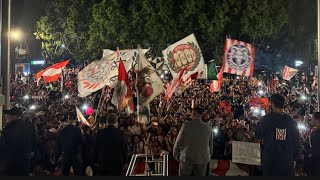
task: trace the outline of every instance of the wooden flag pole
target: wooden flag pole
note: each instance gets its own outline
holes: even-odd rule
[[[104,97],[106,86],[104,86],[100,96],[100,99],[98,104],[97,111],[95,115],[94,122],[94,124],[96,124],[96,120],[98,115],[100,111],[100,107],[102,99],[103,95]]]
[[[138,66],[138,70],[134,73],[136,73],[135,86],[136,91],[137,105],[137,117],[138,123],[141,123],[140,116],[140,112],[139,97],[139,91],[137,85],[138,79],[139,63],[138,64],[140,54],[139,54],[141,50],[140,51],[141,46],[139,44],[138,46],[138,53],[136,63],[137,68]],[[135,67],[133,64],[133,66],[135,72]]]

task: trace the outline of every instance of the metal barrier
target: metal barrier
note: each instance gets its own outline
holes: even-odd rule
[[[163,154],[159,156],[150,155],[146,154],[134,154],[132,157],[126,173],[126,176],[168,176],[168,156],[167,154]],[[137,162],[144,163],[145,168],[144,168],[143,172],[135,172],[135,168],[140,164]]]

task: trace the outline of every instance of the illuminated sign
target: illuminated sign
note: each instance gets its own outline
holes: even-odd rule
[[[36,61],[31,61],[31,65],[44,65],[45,64],[45,60],[34,60]]]

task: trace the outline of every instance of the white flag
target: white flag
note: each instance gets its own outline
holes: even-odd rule
[[[161,93],[163,92],[164,88],[162,81],[158,75],[156,71],[151,65],[149,61],[146,58],[142,50],[143,49],[139,49],[137,64],[138,63],[137,81],[138,97],[138,102],[140,106],[144,106],[148,105],[151,101]]]
[[[201,50],[196,39],[194,34],[191,34],[185,38],[171,45],[166,49],[162,52],[165,60],[167,63],[173,77],[176,77],[182,69],[186,69],[186,71],[183,77],[187,77],[197,72],[202,71],[205,67],[204,59],[202,55]]]

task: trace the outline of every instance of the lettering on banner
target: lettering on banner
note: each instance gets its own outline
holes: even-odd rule
[[[237,163],[252,165],[261,165],[261,151],[260,144],[258,143],[254,143],[238,141],[233,141],[232,144],[232,162]]]

